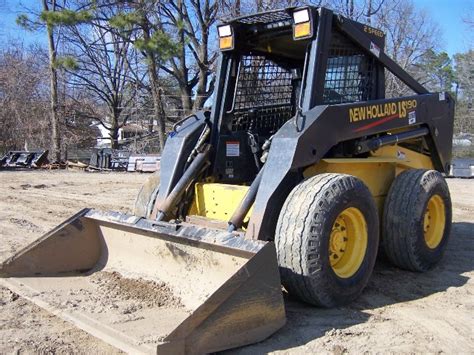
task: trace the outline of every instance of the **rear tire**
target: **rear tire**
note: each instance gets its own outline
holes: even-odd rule
[[[159,190],[160,180],[160,171],[158,170],[153,173],[142,186],[138,194],[134,205],[133,214],[140,217],[149,218],[152,212],[157,195]]]
[[[276,229],[275,240],[283,285],[289,293],[308,303],[325,307],[332,307],[348,303],[358,297],[368,282],[375,263],[378,246],[378,218],[375,203],[368,189],[363,182],[353,176],[341,174],[322,174],[307,179],[295,187],[288,196],[281,211]]]
[[[385,253],[390,261],[398,267],[409,270],[422,272],[428,270],[438,263],[444,254],[449,238],[452,219],[452,208],[449,190],[445,180],[439,172],[432,170],[411,169],[402,173],[395,179],[390,189],[385,202],[383,220],[383,244]]]

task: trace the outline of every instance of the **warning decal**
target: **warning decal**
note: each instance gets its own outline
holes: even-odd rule
[[[370,51],[378,58],[380,55],[380,48],[372,42],[370,44]]]
[[[227,141],[226,144],[226,156],[229,157],[236,157],[240,156],[240,143],[237,141]]]

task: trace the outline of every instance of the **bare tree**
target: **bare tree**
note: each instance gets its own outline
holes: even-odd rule
[[[38,47],[25,48],[21,43],[6,43],[5,48],[0,53],[0,126],[4,129],[0,129],[0,150],[35,148],[49,146],[50,138],[49,130],[50,124],[48,104],[48,91],[43,89],[48,85],[47,78],[48,70],[47,65],[43,60],[43,54]]]
[[[50,64],[49,66],[50,78],[51,120],[51,130],[53,146],[52,154],[56,162],[61,160],[61,138],[59,128],[58,105],[58,85],[57,72],[55,64],[57,59],[56,43],[54,38],[53,23],[50,21],[46,21],[48,44],[48,48]],[[56,0],[52,0],[50,5],[47,0],[43,0],[43,12],[53,12],[57,11]]]
[[[326,4],[325,0],[260,0],[240,0],[236,1],[228,0],[221,0],[219,3],[219,17],[224,18],[229,18],[261,12],[282,8],[293,7],[307,5],[320,6]]]
[[[380,11],[386,0],[327,0],[322,2],[325,5],[331,8],[340,13],[344,16],[357,21],[365,21],[369,26],[372,22],[372,17]]]
[[[153,99],[153,108],[154,114],[149,123],[149,131],[152,133],[155,119],[158,127],[160,149],[164,148],[166,125],[166,119],[163,104],[163,89],[160,84],[160,72],[163,62],[167,60],[176,54],[178,50],[178,45],[172,41],[171,37],[163,28],[162,16],[159,10],[162,2],[158,0],[129,0],[126,7],[122,7],[119,13],[109,19],[109,23],[123,34],[123,38],[131,42],[137,48],[144,60],[147,70],[148,85]]]
[[[48,42],[50,89],[50,99],[51,135],[51,145],[53,158],[56,162],[61,160],[61,137],[59,128],[58,105],[58,83],[56,66],[57,52],[57,32],[55,29],[55,23],[53,20],[56,14],[61,8],[56,0],[41,0],[42,11],[38,13],[31,9],[29,9],[30,15],[22,14],[17,19],[18,24],[29,30],[42,30],[46,29],[46,33]]]
[[[97,120],[100,124],[108,130],[113,148],[118,148],[118,133],[120,128],[127,124],[130,117],[125,109],[132,105],[135,97],[138,93],[137,88],[142,86],[144,76],[136,60],[137,53],[129,40],[115,28],[108,26],[108,22],[102,19],[110,18],[115,10],[113,7],[100,7],[95,14],[97,16],[86,24],[69,26],[64,35],[68,43],[68,47],[65,52],[70,60],[65,60],[63,66],[70,78],[69,85],[89,92],[91,98],[95,98],[95,106],[85,106],[86,110],[75,112],[80,116]],[[105,115],[100,107],[107,107]]]
[[[237,17],[241,15],[241,0],[232,1],[224,0],[220,0],[218,6],[219,4],[219,16],[224,17]]]
[[[465,14],[462,18],[462,20],[465,26],[465,31],[466,40],[468,48],[474,48],[474,5],[472,2],[467,9],[466,7],[466,11]]]
[[[458,133],[469,133],[474,134],[474,126],[473,122],[474,110],[474,50],[470,50],[464,53],[458,53],[454,55],[454,59],[455,65],[454,64],[456,87],[456,98],[457,102],[455,122],[455,131]]]
[[[430,18],[427,13],[416,8],[411,0],[399,0],[386,3],[374,17],[374,25],[382,30],[386,33],[386,52],[404,69],[414,75],[418,79],[422,79],[424,74],[419,71],[417,65],[429,51],[437,52],[439,48],[441,33],[439,28]],[[386,80],[386,96],[393,97],[407,95],[413,93],[408,87],[388,72]]]
[[[61,138],[60,123],[58,111],[59,104],[58,99],[58,73],[57,69],[58,59],[58,48],[60,41],[60,33],[63,25],[67,26],[87,21],[90,17],[89,13],[80,8],[71,9],[68,5],[66,0],[41,0],[42,7],[40,13],[34,9],[27,9],[29,14],[20,14],[17,19],[17,24],[29,30],[36,31],[41,31],[46,30],[48,42],[49,66],[50,87],[51,125],[52,155],[55,161],[61,161]]]
[[[164,109],[165,97],[177,89],[179,97],[174,97],[180,116],[188,114],[192,111],[200,109],[213,92],[214,84],[212,77],[212,70],[217,56],[214,48],[209,45],[211,29],[216,20],[218,5],[217,1],[207,0],[149,1],[141,0],[128,1],[129,8],[111,19],[111,25],[134,34],[130,37],[133,43],[143,56],[148,69],[148,82],[153,97],[154,109],[160,137],[160,146],[164,146],[166,122],[167,118]],[[162,85],[163,78],[167,79],[172,78],[174,82],[170,90]]]
[[[34,149],[50,147],[51,137],[50,101],[49,86],[48,52],[37,45],[26,47],[20,42],[8,42],[3,44],[4,49],[0,51],[0,126],[7,129],[0,129],[0,151],[15,149]],[[90,146],[95,137],[91,134],[90,121],[80,120],[75,120],[73,115],[70,111],[72,102],[65,97],[65,89],[63,85],[62,75],[58,75],[58,94],[61,104],[58,108],[58,114],[61,118],[59,128],[62,134],[62,149],[65,153],[65,146],[72,144]],[[80,106],[85,104],[81,101]]]
[[[180,90],[183,113],[187,114],[193,110],[201,109],[206,101],[212,93],[214,88],[214,77],[210,78],[213,65],[217,57],[215,50],[211,52],[209,43],[211,28],[217,20],[218,2],[210,0],[193,0],[187,1],[180,0],[176,1],[163,2],[160,10],[162,14],[164,24],[163,28],[171,33],[176,33],[176,41],[179,45],[179,49],[175,56],[160,65],[161,69],[176,80]]]

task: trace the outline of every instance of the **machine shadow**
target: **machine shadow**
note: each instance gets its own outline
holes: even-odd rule
[[[452,224],[451,238],[442,261],[433,269],[425,273],[419,273],[398,269],[381,258],[377,263],[368,286],[357,300],[348,306],[331,309],[316,308],[297,301],[285,294],[285,303],[287,315],[287,322],[284,327],[267,340],[252,346],[232,350],[225,353],[242,354],[267,353],[273,351],[290,349],[294,347],[301,346],[324,335],[328,332],[336,332],[355,325],[369,321],[371,314],[370,310],[394,304],[420,299],[436,293],[445,291],[449,288],[455,288],[463,286],[469,279],[462,274],[474,270],[474,223],[460,222]]]

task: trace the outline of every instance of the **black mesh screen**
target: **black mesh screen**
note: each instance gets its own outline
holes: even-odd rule
[[[242,17],[236,20],[236,22],[247,24],[267,24],[278,23],[278,22],[292,25],[292,17],[288,12],[284,11],[271,11],[268,12]]]
[[[280,106],[282,107],[267,108],[256,110],[253,112],[236,112],[232,121],[232,131],[257,131],[261,134],[274,134],[288,119],[292,117],[292,111],[291,106]]]
[[[375,99],[374,93],[375,85],[375,65],[374,60],[366,55],[349,40],[343,37],[338,32],[333,32],[330,47],[325,80],[324,94],[323,98],[325,103],[330,104],[350,102],[365,101],[371,99]]]
[[[270,60],[262,56],[242,56],[240,64],[239,72],[234,103],[234,109],[238,110],[265,106],[283,105],[291,103],[292,89],[292,76],[290,71],[286,70]]]
[[[242,56],[239,67],[239,71],[237,80],[233,105],[232,131],[253,129],[262,132],[272,133],[279,129],[292,115],[293,111],[293,88],[291,71],[281,67],[272,61],[262,56]]]

